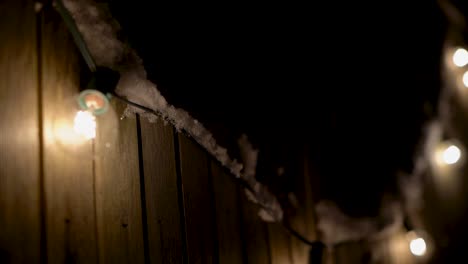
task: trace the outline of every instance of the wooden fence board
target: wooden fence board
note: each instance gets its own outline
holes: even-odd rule
[[[69,136],[72,129],[70,123],[64,124],[66,120],[70,121],[70,115],[74,106],[73,96],[77,95],[79,91],[79,75],[80,71],[77,51],[69,33],[56,11],[52,9],[47,9],[44,14],[42,24],[42,65],[42,94],[44,137],[44,186],[47,206],[46,215],[48,260],[52,263],[74,262],[85,263],[94,263],[98,262],[97,251],[95,197],[93,150],[93,140],[79,143]]]
[[[40,170],[39,143],[37,58],[36,23],[33,1],[20,1],[11,0],[0,2],[0,103],[1,107],[0,116],[0,247],[0,262],[25,263],[38,263],[40,258],[40,186]]]
[[[150,123],[144,118],[140,118],[141,128],[142,153],[146,199],[147,220],[148,230],[149,252],[150,263],[183,263],[184,254],[183,250],[185,237],[181,230],[181,217],[179,209],[178,186],[176,170],[175,151],[173,129],[170,125],[164,126],[161,121],[154,123]]]
[[[119,116],[126,107],[122,102],[112,101],[110,110],[102,116],[98,116],[97,129],[97,134],[95,142],[96,168],[96,207],[98,228],[99,258],[99,263],[144,263],[143,231],[142,220],[138,144],[136,118],[127,118],[119,121]]]
[[[292,263],[292,258],[290,248],[290,239],[289,235],[285,229],[281,225],[277,223],[268,223],[268,229],[270,248],[271,260],[271,264],[285,264]]]
[[[249,201],[246,196],[243,190],[238,194],[240,195],[242,216],[242,225],[243,229],[242,232],[244,241],[245,251],[247,258],[247,263],[252,264],[270,264],[270,259],[269,246],[268,235],[266,225],[258,216],[258,208]]]
[[[311,179],[313,175],[309,164],[307,155],[303,156],[302,161],[299,165],[302,167],[299,171],[299,175],[296,179],[294,192],[296,195],[298,206],[296,213],[290,218],[291,225],[301,234],[310,241],[315,241],[317,238],[315,225],[314,202]],[[304,263],[308,263],[310,247],[295,237],[291,237],[291,247],[293,263],[297,264]]]
[[[243,263],[243,246],[241,234],[240,213],[238,190],[236,184],[223,170],[220,165],[212,161],[211,166],[214,194],[218,240],[219,262],[220,264],[227,263]]]
[[[183,135],[179,134],[180,164],[185,214],[185,220],[187,236],[187,241],[188,263],[216,263],[217,261],[215,226],[213,211],[214,210],[211,180],[209,176],[209,165],[206,153],[192,140]]]

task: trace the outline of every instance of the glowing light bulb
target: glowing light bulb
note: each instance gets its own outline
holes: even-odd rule
[[[463,74],[463,80],[462,78],[463,82],[464,85],[466,85],[464,86],[468,88],[468,71]]]
[[[461,156],[461,152],[459,148],[457,146],[453,145],[451,145],[443,151],[442,156],[442,158],[443,162],[450,165],[455,163],[459,160]]]
[[[91,113],[87,111],[78,111],[74,119],[73,128],[75,132],[79,135],[84,137],[86,139],[92,139],[96,137],[96,121],[95,116]]]
[[[456,66],[461,67],[462,67],[468,64],[468,51],[462,48],[459,48],[454,52],[453,57],[453,62]]]
[[[418,256],[423,256],[426,252],[427,249],[425,240],[422,238],[415,238],[410,241],[410,250],[413,255]]]

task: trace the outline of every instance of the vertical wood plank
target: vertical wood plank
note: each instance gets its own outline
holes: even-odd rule
[[[56,11],[48,7],[44,12],[42,24],[42,94],[44,138],[44,185],[47,208],[46,212],[48,260],[52,263],[74,262],[79,263],[97,263],[96,223],[95,212],[93,146],[93,141],[81,142],[67,137],[71,134],[63,132],[72,130],[72,118],[74,103],[73,97],[79,92],[79,75],[80,71],[77,51],[69,33]]]
[[[305,264],[308,262],[308,258],[310,247],[292,235],[290,240],[291,246],[291,251],[292,263],[299,264]],[[297,209],[296,214],[287,217],[289,218],[288,222],[294,229],[302,235],[306,236],[306,227],[304,215],[304,209],[302,205]],[[301,204],[303,201],[300,195],[298,195],[299,201]]]
[[[297,197],[299,205],[296,214],[292,216],[290,220],[291,224],[298,232],[306,237],[310,241],[317,240],[315,223],[314,204],[314,200],[312,188],[312,178],[314,176],[310,167],[309,160],[306,153],[302,158],[300,174],[297,178],[295,186],[295,193]],[[291,237],[291,247],[293,263],[297,264],[308,263],[309,253],[310,247],[294,237]]]
[[[40,178],[38,94],[36,24],[33,1],[20,1],[11,0],[0,2],[0,118],[0,248],[0,262],[25,263],[39,263],[40,249],[40,213],[39,190]]]
[[[268,231],[270,244],[271,264],[285,264],[292,263],[290,247],[290,237],[286,230],[278,223],[268,223]]]
[[[291,243],[291,247],[292,263],[297,264],[304,264],[308,263],[309,254],[310,246],[307,245],[298,239],[292,236],[291,237],[290,241]],[[301,234],[305,234],[306,232],[306,227],[303,218],[296,217],[298,218],[295,218],[290,221],[294,228]]]
[[[108,112],[98,117],[97,124],[97,134],[95,142],[96,168],[96,194],[97,228],[99,248],[99,263],[144,263],[143,233],[142,222],[139,163],[138,154],[138,140],[136,118],[128,118],[119,121],[118,114],[123,112],[125,106],[122,102],[113,101]]]
[[[242,230],[244,245],[244,249],[247,259],[247,263],[252,264],[270,264],[270,259],[268,235],[266,225],[258,216],[258,208],[248,200],[243,190],[239,195],[241,199],[242,220],[242,224],[243,230]]]
[[[224,263],[244,263],[241,231],[238,190],[236,184],[223,170],[220,165],[212,161],[211,166],[214,195],[218,241],[219,263],[223,264]]]
[[[400,230],[402,231],[395,234],[390,238],[386,242],[386,258],[387,260],[383,263],[398,264],[407,264],[422,263],[427,262],[427,259],[420,259],[411,254],[409,246],[408,239],[404,230]]]
[[[140,118],[141,130],[142,152],[145,188],[148,232],[149,252],[150,263],[183,263],[184,252],[183,251],[185,236],[181,231],[181,215],[179,211],[178,184],[176,170],[174,138],[172,126],[164,126],[162,122],[150,123],[144,118]]]
[[[217,263],[216,254],[215,242],[216,237],[214,233],[216,229],[213,213],[212,189],[211,180],[209,176],[209,165],[206,153],[190,139],[179,133],[180,164],[185,214],[185,219],[187,239],[188,263]]]

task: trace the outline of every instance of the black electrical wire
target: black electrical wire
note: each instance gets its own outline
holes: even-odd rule
[[[284,228],[292,235],[302,242],[310,246],[315,247],[325,247],[325,244],[322,242],[318,240],[312,241],[309,240],[303,236],[297,231],[293,228],[291,226],[289,223],[283,220],[281,223]]]
[[[292,235],[302,242],[310,246],[315,247],[325,247],[324,243],[318,240],[314,241],[310,241],[293,228],[291,226],[287,221],[281,221],[281,225]],[[148,113],[150,113],[162,118],[165,118],[163,114],[160,112],[131,101],[125,98],[118,95],[114,92],[111,93],[111,96],[127,104],[140,109]],[[229,172],[228,174],[238,183],[243,187],[254,193],[253,189],[243,178],[237,177],[233,174]],[[260,204],[258,205],[267,210],[269,209]]]
[[[96,74],[97,70],[97,67],[88,48],[71,15],[67,9],[66,9],[61,0],[57,0],[53,2],[55,8],[61,16],[64,21],[74,40],[74,41],[78,48],[90,71]],[[142,105],[138,104],[116,94],[112,89],[108,94],[117,99],[127,104],[140,109],[144,111],[155,115],[161,118],[166,121],[170,121],[167,117],[160,112]],[[255,194],[255,192],[251,186],[243,179],[235,176],[231,173],[228,173],[228,175],[232,176],[240,185]],[[293,231],[291,232],[298,235],[298,239],[305,242],[306,244],[310,244],[313,242],[308,241],[303,237],[301,236],[295,231],[290,228],[286,228]],[[94,87],[101,91],[100,87]],[[190,136],[189,133],[185,135]]]
[[[158,112],[152,109],[136,103],[129,100],[116,94],[115,92],[110,92],[111,96],[116,98],[121,101],[135,107],[145,111],[146,112],[153,114],[159,117],[163,117],[162,113],[160,112]]]
[[[281,226],[293,236],[303,243],[312,247],[324,248],[325,247],[332,247],[334,248],[348,244],[355,243],[359,243],[367,241],[366,239],[343,241],[336,243],[327,245],[323,242],[319,240],[309,240],[299,232],[292,227],[288,221],[284,220],[280,222]],[[140,109],[144,111],[155,115],[166,120],[167,120],[162,113],[129,100],[123,97],[118,95],[114,92],[109,93],[115,98],[127,104]],[[227,174],[243,187],[253,193],[254,193],[254,189],[249,185],[247,181],[242,178],[236,176],[230,172],[231,171],[226,170]],[[259,203],[258,206],[266,210],[269,209]],[[186,133],[184,134],[190,137],[190,134]],[[215,159],[218,163],[222,166],[219,161]]]
[[[78,29],[76,24],[69,12],[63,4],[61,0],[55,0],[53,3],[56,10],[58,11],[71,34],[82,56],[91,72],[96,73],[97,67],[91,54],[81,34]],[[148,113],[156,115],[166,121],[169,121],[165,115],[160,112],[131,101],[119,95],[112,91],[107,93],[111,95],[111,96],[127,104],[140,109]],[[324,247],[324,243],[320,241],[310,241],[293,228],[285,221],[281,221],[281,224],[289,233],[300,241],[312,247]],[[230,172],[226,173],[233,177],[237,183],[238,183],[243,187],[253,193],[256,193],[251,186],[242,178],[236,176]],[[266,210],[269,210],[260,204],[258,205]],[[221,162],[214,159],[219,163]]]

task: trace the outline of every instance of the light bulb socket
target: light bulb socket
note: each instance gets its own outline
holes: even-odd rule
[[[88,89],[81,91],[77,99],[78,104],[80,108],[80,109],[91,112],[94,115],[100,115],[106,113],[109,107],[109,99],[104,94],[97,90],[89,89]]]
[[[90,81],[88,82],[87,89],[81,91],[77,99],[78,104],[80,109],[91,112],[95,115],[100,115],[106,113],[109,107],[109,100],[120,78],[120,74],[118,72],[106,67],[97,67],[96,71],[94,72]]]

